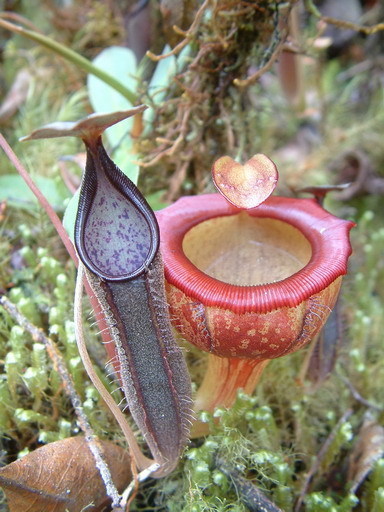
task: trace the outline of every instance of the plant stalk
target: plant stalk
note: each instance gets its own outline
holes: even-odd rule
[[[71,49],[44,35],[31,30],[26,29],[0,18],[0,26],[6,29],[21,35],[37,43],[59,55],[87,73],[92,74],[110,86],[118,92],[124,97],[133,105],[135,104],[137,97],[133,92],[108,73],[94,65],[87,59]]]

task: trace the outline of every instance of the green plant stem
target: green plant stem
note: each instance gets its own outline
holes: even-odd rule
[[[0,18],[0,27],[24,36],[40,44],[50,50],[61,56],[79,68],[88,73],[92,74],[113,88],[129,101],[133,105],[134,105],[138,97],[130,90],[112,76],[94,65],[87,59],[71,49],[44,35],[34,31],[26,29]]]

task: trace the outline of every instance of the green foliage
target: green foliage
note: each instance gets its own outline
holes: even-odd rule
[[[33,449],[37,443],[47,443],[78,433],[78,426],[63,390],[63,385],[47,353],[44,345],[34,341],[19,325],[15,325],[1,308],[0,315],[0,360],[4,361],[0,368],[0,397],[2,405],[0,415],[0,431],[2,435],[11,438],[17,445],[20,452]],[[84,400],[84,405],[96,431],[109,431],[112,437],[116,429],[93,387],[86,378],[78,352],[75,340],[72,308],[74,288],[74,267],[52,256],[46,248],[37,247],[35,241],[28,230],[23,230],[27,237],[20,236],[19,241],[24,246],[19,252],[22,259],[21,268],[13,274],[14,285],[9,294],[10,299],[16,304],[18,308],[34,325],[43,327],[57,343],[72,374],[76,388]],[[106,385],[112,390],[116,388],[106,381]]]
[[[384,506],[384,488],[382,487],[381,487],[375,492],[374,497],[374,501],[373,505],[372,512],[380,512]]]
[[[376,462],[374,466],[371,474],[366,485],[365,484],[364,492],[362,497],[362,501],[366,510],[380,510],[380,505],[382,506],[384,503],[384,459],[382,458]]]
[[[8,204],[21,208],[30,209],[37,206],[37,200],[20,176],[12,174],[0,175],[0,201],[7,201]],[[65,200],[69,198],[69,193],[61,179],[57,177],[53,178],[48,178],[40,176],[36,180],[36,184],[46,197],[49,197],[51,205],[58,211],[63,211]]]
[[[151,481],[132,506],[132,510],[161,510],[173,512],[230,511],[242,512],[246,509],[228,477],[217,466],[218,455],[286,512],[291,512],[303,488],[306,477],[329,435],[334,435],[305,494],[301,512],[378,512],[384,509],[384,459],[379,459],[353,496],[346,472],[350,453],[356,445],[368,402],[381,408],[384,401],[384,367],[382,339],[384,324],[384,234],[381,197],[369,194],[344,203],[327,198],[327,208],[358,223],[352,234],[353,255],[342,293],[343,340],[334,372],[318,389],[297,381],[304,355],[302,351],[269,363],[254,396],[240,394],[232,410],[218,409],[213,416],[203,412],[199,417],[211,426],[211,434],[204,439],[192,441],[178,470],[164,480]],[[215,19],[206,15],[202,26],[180,55],[160,61],[151,78],[144,82],[141,65],[138,71],[141,78],[124,81],[152,107],[144,116],[144,135],[133,148],[149,160],[162,149],[168,149],[183,130],[178,147],[156,163],[155,172],[143,172],[142,182],[154,206],[162,207],[162,194],[168,190],[170,176],[186,162],[186,172],[179,189],[183,192],[209,190],[208,174],[212,161],[224,151],[244,159],[261,150],[281,162],[281,191],[291,195],[290,187],[335,182],[339,169],[328,171],[328,164],[345,151],[358,148],[368,154],[377,175],[384,175],[382,136],[384,124],[382,72],[352,72],[341,59],[326,61],[324,53],[311,47],[307,50],[315,64],[307,73],[306,84],[314,113],[297,116],[284,98],[274,70],[245,91],[233,87],[232,80],[260,62],[265,47],[260,42],[247,54],[252,26],[269,39],[272,28],[267,15],[276,5],[265,1],[253,24],[240,16]],[[84,373],[75,344],[72,306],[75,270],[61,248],[51,226],[20,183],[9,161],[0,153],[0,199],[9,199],[0,233],[0,285],[32,323],[44,329],[59,345],[93,426],[100,435],[120,441],[122,437]],[[91,111],[88,93],[106,101],[93,108],[109,110],[110,92],[106,95],[98,82],[90,78],[87,93],[82,72],[48,55],[41,48],[15,36],[5,41],[3,56],[4,81],[9,89],[17,70],[27,67],[32,73],[28,96],[18,115],[3,128],[5,136],[60,214],[68,198],[59,176],[58,157],[83,150],[75,138],[20,144],[17,138],[48,122],[79,119]],[[59,377],[44,349],[0,310],[0,425],[7,462],[45,443],[78,433],[78,427]],[[284,161],[281,151],[298,134],[303,120],[311,125],[317,138],[304,155],[296,153],[293,162]],[[121,66],[114,60],[125,50],[109,48],[93,62],[104,67],[110,58],[112,75],[124,82],[123,74],[134,75],[131,54]],[[241,30],[227,39],[228,52],[206,52],[204,66],[187,68],[196,55],[228,35],[227,26],[239,22]],[[101,16],[97,12],[73,39],[76,50],[89,43]],[[24,1],[24,13],[46,33],[54,32],[48,18]],[[131,139],[119,146],[123,132],[109,139],[109,148],[121,162],[127,162],[126,149],[131,148]],[[195,349],[188,353],[194,386],[199,384],[202,355]],[[86,329],[92,351],[101,346],[91,320]],[[119,163],[131,178],[137,176],[137,164]],[[350,408],[354,411],[345,424],[336,427],[339,418]],[[366,402],[356,399],[346,382],[350,383]],[[310,22],[305,35],[313,36],[317,28]],[[383,423],[383,410],[375,411],[377,423]],[[105,374],[103,355],[98,373]],[[103,379],[111,391],[117,387]],[[70,225],[74,214],[67,211]],[[212,72],[220,66],[220,75]],[[172,80],[176,69],[178,81]],[[157,137],[170,143],[159,143]]]
[[[359,501],[357,497],[353,495],[349,495],[338,505],[333,498],[329,496],[325,496],[321,493],[312,493],[305,499],[306,512],[351,512],[356,505],[357,505]]]

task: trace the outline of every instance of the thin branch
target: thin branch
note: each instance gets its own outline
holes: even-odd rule
[[[5,20],[7,19],[12,21],[13,22],[19,23],[27,27],[36,32],[41,32],[32,22],[23,16],[17,13],[9,11],[3,11],[1,12],[0,13],[0,18]]]
[[[0,303],[17,324],[30,333],[34,341],[41,343],[44,345],[51,360],[63,383],[65,391],[71,402],[77,417],[81,429],[84,433],[88,446],[94,457],[96,466],[99,471],[106,488],[107,494],[111,499],[116,511],[121,510],[120,504],[121,498],[113,482],[111,474],[107,463],[105,460],[102,447],[89,422],[84,410],[81,399],[75,388],[73,380],[67,368],[64,360],[54,341],[46,335],[42,330],[31,323],[5,295],[0,296]]]
[[[177,193],[185,179],[187,175],[187,171],[190,163],[191,152],[186,155],[186,160],[177,168],[172,176],[169,181],[168,191],[165,197],[165,203],[171,203],[174,199]]]
[[[339,28],[352,30],[356,32],[361,32],[367,35],[370,35],[382,30],[384,30],[384,23],[379,23],[375,25],[371,26],[366,26],[360,25],[344,20],[338,19],[331,17],[327,16],[323,16],[316,6],[314,5],[312,0],[306,0],[306,6],[309,12],[322,21],[328,24],[336,25]]]
[[[346,384],[355,400],[361,403],[365,406],[371,409],[373,409],[379,412],[383,412],[383,406],[379,406],[369,401],[363,397],[362,396],[348,379],[341,375],[337,376]]]
[[[236,86],[243,88],[247,87],[252,84],[256,82],[262,75],[270,69],[275,62],[279,56],[283,48],[284,42],[285,44],[285,39],[282,39],[278,44],[267,63],[260,68],[252,75],[245,79],[240,79],[236,78],[233,82]]]
[[[64,228],[62,223],[55,211],[46,198],[37,186],[25,168],[15,154],[1,133],[0,134],[0,145],[10,161],[33,193],[36,197],[48,216],[54,226],[70,256],[76,264],[78,259],[73,245],[67,233]]]
[[[179,127],[179,134],[174,141],[169,141],[171,144],[171,146],[161,151],[154,157],[149,161],[147,162],[141,161],[137,163],[141,166],[147,168],[152,166],[159,162],[164,156],[172,156],[176,151],[179,147],[181,143],[185,140],[185,135],[186,133],[191,112],[191,108],[188,108],[181,114],[182,118]]]
[[[152,51],[147,51],[146,55],[152,60],[157,62],[173,55],[177,55],[189,42],[192,38],[196,30],[200,23],[202,17],[206,8],[209,4],[211,0],[205,0],[199,9],[196,14],[193,22],[190,27],[187,31],[183,31],[176,26],[173,27],[173,29],[177,34],[181,35],[185,38],[178,44],[169,52],[165,54],[161,55],[155,55]]]

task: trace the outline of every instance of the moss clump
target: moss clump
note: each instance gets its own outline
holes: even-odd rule
[[[63,391],[63,384],[46,352],[44,345],[33,340],[30,335],[12,321],[5,312],[1,309],[0,358],[2,362],[0,379],[3,400],[0,418],[0,430],[7,443],[12,442],[15,446],[13,452],[9,454],[9,462],[20,452],[33,449],[40,443],[50,442],[78,433],[79,430],[68,399]],[[7,282],[12,282],[9,298],[29,321],[45,330],[57,344],[71,373],[77,390],[83,399],[85,408],[96,431],[103,432],[106,428],[112,435],[116,428],[109,424],[110,419],[96,392],[86,377],[76,345],[73,320],[74,266],[65,260],[61,261],[51,256],[46,248],[39,248],[31,238],[26,239],[21,235],[18,242],[24,246],[17,252],[20,258],[17,271],[13,271]]]
[[[320,386],[314,386],[309,375],[305,381],[298,380],[305,355],[302,351],[269,363],[254,397],[241,394],[232,410],[219,410],[212,416],[202,415],[213,429],[208,437],[191,442],[177,471],[163,480],[145,482],[131,510],[188,511],[244,511],[247,507],[220,466],[219,459],[249,481],[286,512],[293,511],[300,496],[304,499],[300,511],[378,512],[384,508],[384,461],[379,450],[371,472],[351,494],[352,477],[348,478],[349,458],[362,434],[361,428],[368,410],[378,426],[383,426],[384,361],[382,355],[382,335],[384,327],[384,234],[382,222],[382,197],[371,192],[340,203],[336,195],[325,203],[330,210],[357,223],[352,233],[353,254],[348,275],[344,280],[341,305],[342,336],[334,371]],[[299,114],[284,98],[276,71],[272,69],[261,81],[241,91],[233,83],[233,78],[244,77],[251,67],[263,65],[279,34],[275,16],[282,18],[285,2],[258,2],[256,11],[240,2],[215,3],[209,8],[178,63],[185,62],[166,88],[165,100],[157,107],[153,122],[138,142],[144,160],[155,164],[142,172],[142,184],[148,193],[166,189],[169,197],[210,189],[209,170],[212,162],[224,153],[243,160],[262,150],[278,162],[281,175],[280,193],[292,194],[291,188],[337,182],[343,177],[340,161],[344,153],[357,148],[365,154],[377,177],[384,177],[384,154],[381,141],[384,125],[382,71],[376,60],[365,54],[365,68],[345,59],[327,60],[325,52],[308,43],[315,37],[315,20],[308,20],[302,31],[306,60],[305,88],[309,108]],[[96,433],[119,442],[123,439],[84,373],[74,341],[72,306],[75,270],[48,221],[35,202],[22,200],[0,206],[0,288],[33,323],[46,331],[60,347]],[[42,444],[78,433],[78,425],[59,378],[43,348],[1,311],[0,316],[0,421],[3,462],[9,462]],[[76,119],[89,112],[82,73],[38,47],[26,43],[19,37],[7,37],[2,55],[6,88],[10,87],[17,71],[26,66],[32,76],[29,93],[18,113],[3,127],[4,134],[33,176],[52,180],[48,200],[61,180],[56,158],[78,152],[80,147],[75,139],[51,140],[21,146],[17,138],[50,121]],[[73,37],[61,32],[42,11],[32,13],[28,2],[21,3],[41,29],[71,43],[90,57],[104,44],[101,33],[92,41],[92,23],[102,17],[102,7],[92,6],[88,25]],[[101,344],[92,319],[85,318],[90,346],[103,374],[105,361],[99,350]],[[187,353],[195,388],[200,383],[204,356],[195,349]],[[1,152],[1,176],[15,171]],[[113,27],[104,46],[118,40],[120,28]],[[305,478],[321,454],[321,461],[308,484]],[[150,100],[150,94],[142,83],[142,98]],[[351,411],[343,424],[337,423],[347,411]],[[117,388],[104,377],[111,391]],[[20,200],[21,189],[14,192]]]

